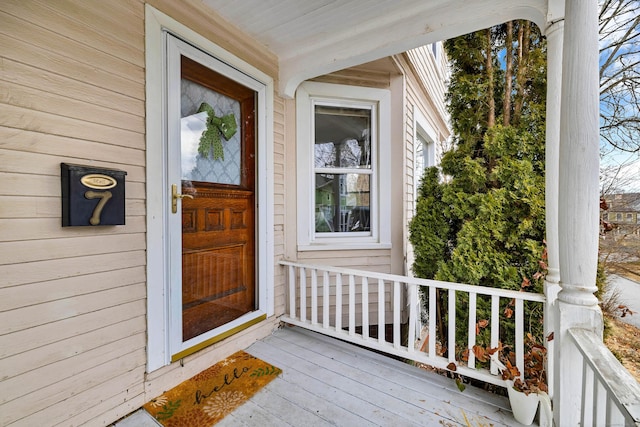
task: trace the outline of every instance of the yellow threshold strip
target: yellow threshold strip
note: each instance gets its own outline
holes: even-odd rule
[[[210,338],[202,342],[180,352],[172,356],[171,362],[175,362],[200,350],[211,345],[223,340],[228,337],[237,333],[244,329],[249,327],[266,319],[267,318],[266,313],[254,319],[250,320],[223,333]]]

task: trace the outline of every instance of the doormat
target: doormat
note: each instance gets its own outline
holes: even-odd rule
[[[281,373],[280,369],[257,358],[243,351],[239,351],[156,398],[144,405],[144,409],[152,415],[158,422],[167,427],[205,427],[213,425],[242,404]]]

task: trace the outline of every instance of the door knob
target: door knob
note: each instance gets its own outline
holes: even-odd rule
[[[188,198],[193,199],[193,195],[187,194],[179,194],[177,190],[177,186],[176,184],[172,184],[172,213],[177,213],[177,203],[178,199]]]

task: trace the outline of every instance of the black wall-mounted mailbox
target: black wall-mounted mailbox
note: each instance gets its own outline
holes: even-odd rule
[[[125,225],[125,171],[78,165],[61,163],[62,207],[62,226]]]

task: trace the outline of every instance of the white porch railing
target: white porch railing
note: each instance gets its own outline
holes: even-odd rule
[[[525,303],[540,305],[540,314],[546,300],[544,295],[483,287],[327,266],[302,264],[284,261],[280,265],[288,266],[288,291],[285,315],[283,321],[363,346],[445,370],[450,363],[457,363],[456,373],[500,386],[506,386],[494,363],[490,362],[489,369],[479,367],[472,349],[476,342],[477,316],[477,305],[480,297],[490,303],[490,318],[486,328],[490,330],[490,347],[498,347],[500,320],[504,315],[500,302],[509,300],[515,322],[515,343],[505,343],[515,350],[516,362],[520,372],[524,372]],[[456,360],[455,344],[457,335],[461,335],[456,327],[456,293],[468,294],[467,348],[469,349],[467,362]],[[446,342],[436,343],[436,290],[445,291],[448,295]],[[422,317],[428,318],[428,337],[417,346],[417,339],[420,335],[420,321]],[[385,327],[378,327],[377,338],[369,336],[369,325],[392,325],[392,332],[388,343]],[[419,298],[419,288],[428,296],[427,316],[422,316],[423,308]],[[401,324],[408,324],[408,342],[402,343]],[[442,351],[437,351],[437,344],[450,349],[445,358]]]
[[[584,329],[570,329],[569,334],[583,357],[581,384],[576,384],[576,393],[582,393],[581,414],[581,425],[632,426],[640,426],[640,385],[606,347],[595,333]]]

